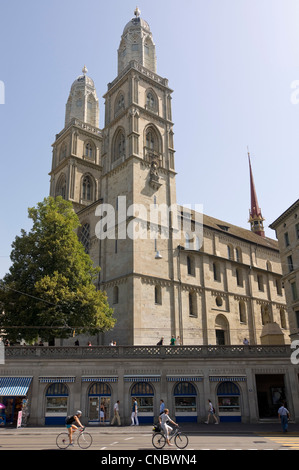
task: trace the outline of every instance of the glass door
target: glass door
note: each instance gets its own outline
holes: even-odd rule
[[[92,421],[98,421],[99,419],[99,404],[100,398],[95,396],[91,396],[93,397],[89,397],[89,420]]]

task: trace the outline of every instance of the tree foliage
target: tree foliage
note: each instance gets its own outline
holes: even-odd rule
[[[95,287],[95,282],[99,272],[99,268],[94,268],[91,259],[78,239],[76,232],[79,226],[79,220],[72,208],[72,204],[61,197],[54,198],[47,197],[35,207],[27,209],[29,217],[33,222],[32,229],[28,233],[22,230],[21,235],[16,237],[12,245],[11,259],[12,263],[11,268],[0,283],[0,302],[2,313],[0,317],[0,326],[5,332],[8,339],[15,341],[23,339],[27,342],[35,341],[39,336],[46,340],[50,340],[56,337],[66,338],[72,335],[74,330],[78,334],[85,333],[92,334],[112,328],[115,322],[113,315],[113,310],[109,307],[106,294]]]

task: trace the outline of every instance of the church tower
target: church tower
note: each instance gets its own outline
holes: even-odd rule
[[[167,79],[159,76],[156,72],[156,58],[154,41],[148,23],[140,17],[140,11],[136,8],[134,17],[126,24],[122,34],[118,51],[118,76],[109,84],[105,96],[105,127],[103,131],[103,145],[102,162],[103,170],[101,195],[103,203],[113,207],[117,223],[115,229],[115,239],[108,237],[102,240],[99,257],[101,269],[100,287],[107,292],[112,301],[117,321],[114,333],[123,344],[148,344],[148,336],[157,315],[155,300],[155,285],[158,286],[172,275],[173,267],[173,249],[171,236],[160,239],[165,227],[160,223],[155,224],[155,236],[149,229],[150,206],[162,204],[169,207],[176,202],[173,136],[173,125],[171,113],[171,91]],[[169,310],[164,306],[166,319],[167,325],[171,323]],[[163,251],[163,260],[155,261],[157,251]],[[146,292],[144,282],[152,283]]]
[[[66,106],[65,119],[65,127],[60,133],[56,135],[56,139],[52,146],[53,150],[51,175],[50,195],[54,197],[60,195],[66,199],[72,201],[76,213],[100,198],[101,156],[102,133],[99,127],[99,104],[93,80],[87,76],[87,69],[84,65],[82,73],[72,84]]]
[[[255,187],[252,170],[249,151],[248,153],[249,164],[250,176],[250,181],[251,203],[251,208],[249,212],[249,222],[251,227],[251,231],[262,237],[265,237],[263,222],[265,219],[263,218],[261,210],[259,206]]]

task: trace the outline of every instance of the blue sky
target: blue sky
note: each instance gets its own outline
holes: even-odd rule
[[[140,0],[137,4],[144,19],[149,23],[156,46],[158,74],[169,79],[169,86],[174,90],[172,102],[176,153],[177,199],[180,204],[203,204],[204,213],[233,224],[248,228],[248,213],[250,205],[249,178],[247,151],[249,147],[259,202],[265,219],[266,235],[275,238],[275,233],[267,227],[298,198],[299,150],[299,105],[292,102],[292,83],[299,79],[299,2],[295,0],[149,0]],[[0,80],[5,86],[5,103],[0,105],[1,175],[0,278],[7,272],[10,262],[11,243],[22,228],[29,230],[32,225],[27,216],[27,209],[48,196],[52,152],[51,145],[64,125],[65,106],[71,85],[86,64],[89,76],[94,79],[100,101],[100,128],[104,121],[104,95],[108,85],[117,75],[117,52],[123,28],[133,15],[137,3],[126,0],[50,0],[0,1]]]

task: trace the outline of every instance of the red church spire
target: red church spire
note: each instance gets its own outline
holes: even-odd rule
[[[265,234],[263,225],[263,221],[265,220],[262,216],[261,210],[259,206],[255,187],[252,170],[249,151],[248,150],[248,155],[250,175],[250,181],[251,203],[251,208],[249,212],[249,222],[251,225],[251,231],[265,238]]]

